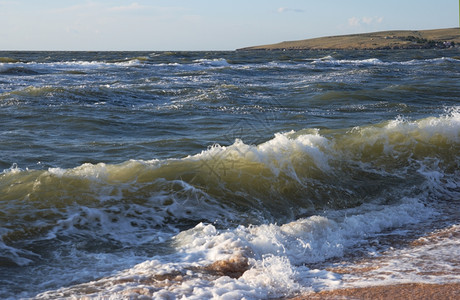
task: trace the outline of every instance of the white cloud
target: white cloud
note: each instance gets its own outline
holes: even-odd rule
[[[374,25],[379,24],[383,22],[383,17],[376,17],[378,16],[372,17],[363,17],[359,18],[354,16],[353,17],[348,19],[348,25],[351,27],[359,27],[363,26]]]
[[[129,11],[140,10],[144,8],[146,8],[145,7],[136,2],[134,2],[129,5],[125,6],[123,6],[111,7],[110,10],[113,11]]]
[[[70,13],[81,11],[85,11],[90,10],[99,9],[103,6],[99,4],[94,2],[86,2],[88,3],[81,4],[77,4],[75,5],[62,8],[58,8],[49,10],[50,12],[55,13],[61,13],[72,12]]]
[[[363,17],[361,20],[362,22],[368,25],[370,25],[372,23],[373,19],[372,17]]]
[[[348,25],[352,27],[355,27],[360,26],[360,19],[355,17],[351,17],[353,18],[348,19]]]

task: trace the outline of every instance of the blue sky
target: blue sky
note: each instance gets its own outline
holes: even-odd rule
[[[233,50],[241,47],[324,36],[386,30],[451,28],[459,26],[459,0],[320,0],[314,1],[302,0],[131,0],[0,0],[0,50]]]

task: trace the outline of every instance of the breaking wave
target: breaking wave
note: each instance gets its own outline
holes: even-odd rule
[[[143,243],[134,237],[143,232],[171,226],[183,229],[189,228],[198,222],[210,223],[221,229],[241,224],[287,223],[331,209],[351,209],[365,205],[400,205],[402,199],[417,199],[417,203],[429,205],[437,198],[449,199],[449,195],[459,190],[460,115],[457,107],[443,116],[410,121],[400,118],[380,124],[343,130],[323,130],[311,129],[276,134],[273,139],[258,145],[248,145],[239,140],[229,146],[214,145],[198,154],[179,159],[142,161],[132,160],[116,165],[100,164],[85,164],[71,169],[51,168],[47,170],[23,170],[15,166],[0,174],[0,201],[3,223],[1,256],[11,263],[23,265],[33,261],[36,254],[32,251],[15,249],[12,245],[25,240],[53,239],[61,235],[93,235],[97,232],[106,238],[123,243]]]

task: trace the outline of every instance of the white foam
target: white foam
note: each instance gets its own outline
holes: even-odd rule
[[[255,226],[239,226],[233,229],[220,230],[213,225],[201,223],[189,230],[181,232],[174,239],[176,253],[156,258],[137,265],[114,276],[102,279],[98,282],[85,284],[100,289],[94,296],[98,298],[111,297],[119,297],[146,288],[145,292],[149,297],[156,298],[165,297],[194,299],[213,298],[229,298],[233,297],[255,299],[291,295],[295,293],[340,286],[341,276],[325,270],[316,270],[305,267],[305,263],[320,262],[332,257],[342,256],[345,250],[356,247],[370,236],[385,229],[423,220],[434,213],[431,209],[426,207],[417,200],[406,198],[401,204],[392,206],[369,205],[343,211],[336,211],[330,215],[316,216],[301,219],[282,225],[270,224]],[[208,274],[203,270],[217,261],[230,261],[236,258],[247,258],[249,269],[238,278]],[[161,281],[151,280],[150,285],[136,283],[143,278],[170,274],[181,274],[178,280]],[[82,287],[75,286],[69,290],[77,294]]]
[[[441,58],[423,59],[416,59],[407,61],[399,62],[395,62],[392,64],[411,65],[431,64],[440,64],[445,62],[454,63],[459,63],[460,61],[460,60],[454,58],[446,57],[439,57]]]
[[[0,72],[4,72],[10,69],[11,68],[11,64],[9,63],[0,63]]]
[[[180,161],[172,159],[168,161],[140,161],[132,160],[119,165],[94,164],[84,164],[72,169],[51,168],[42,174],[44,178],[48,176],[60,178],[69,195],[64,196],[73,200],[79,205],[69,205],[53,229],[53,234],[86,232],[91,235],[93,230],[97,230],[97,235],[103,234],[125,244],[142,244],[159,239],[166,240],[161,231],[147,237],[141,234],[150,232],[154,227],[162,225],[167,226],[172,219],[203,219],[214,220],[218,217],[223,223],[225,219],[233,220],[238,218],[233,210],[224,206],[204,191],[180,179],[170,180],[155,176],[149,172],[155,173],[162,164]],[[41,180],[37,180],[35,184],[39,187]],[[172,230],[166,230],[167,238]],[[149,179],[141,179],[145,175]],[[131,195],[127,200],[126,194]]]
[[[338,66],[342,65],[361,66],[366,66],[379,65],[383,66],[400,65],[417,65],[436,64],[440,64],[445,62],[454,63],[459,63],[460,61],[456,59],[452,58],[446,57],[427,59],[417,59],[406,61],[383,61],[379,59],[375,58],[363,59],[337,59],[331,56],[327,56],[311,61],[311,64],[318,64]]]
[[[7,230],[0,228],[0,258],[4,259],[5,258],[9,259],[12,262],[20,266],[25,266],[30,264],[34,261],[28,258],[36,258],[39,256],[38,255],[30,251],[25,250],[23,249],[19,249],[6,245],[1,237],[7,233]]]
[[[103,68],[111,68],[128,67],[140,65],[143,63],[138,60],[128,60],[130,61],[112,63],[97,61],[75,61],[53,62],[26,62],[4,63],[0,63],[0,71],[5,71],[11,68],[23,68],[32,70],[37,71],[57,71],[80,70],[95,70]]]
[[[314,60],[311,64],[318,64],[337,65],[335,66],[344,65],[348,65],[357,66],[362,65],[366,66],[371,65],[387,65],[388,63],[382,61],[376,58],[372,58],[359,60],[340,59],[336,59],[330,56],[327,56],[322,58]]]
[[[351,267],[369,269],[365,273],[357,274],[350,273],[343,276],[343,281],[344,287],[361,287],[379,285],[389,285],[415,282],[420,283],[442,284],[449,283],[456,283],[460,281],[460,275],[458,272],[458,257],[460,257],[460,239],[458,234],[460,231],[460,226],[458,224],[436,232],[434,238],[428,236],[421,237],[414,242],[415,245],[399,249],[392,248],[381,255],[378,261],[365,261]]]
[[[198,59],[193,61],[206,66],[221,67],[226,67],[230,65],[225,58],[217,58],[215,59]]]
[[[291,132],[275,134],[274,138],[257,146],[245,144],[242,140],[238,139],[231,146],[225,146],[215,145],[209,148],[198,155],[190,156],[186,159],[211,159],[215,158],[224,159],[242,159],[256,163],[260,163],[269,168],[276,178],[282,171],[294,178],[298,178],[295,169],[297,163],[302,160],[308,160],[312,165],[321,170],[326,171],[330,168],[328,162],[329,157],[327,153],[330,147],[330,142],[324,137],[318,134],[318,132],[311,134],[305,134],[294,137],[295,132]]]
[[[1,174],[8,174],[12,175],[17,174],[23,171],[23,169],[19,168],[17,164],[18,163],[13,163],[11,167],[7,169],[4,169]]]
[[[429,139],[436,135],[440,135],[446,138],[451,142],[460,142],[460,106],[448,108],[445,114],[439,117],[431,117],[415,121],[409,121],[402,117],[398,117],[396,120],[390,121],[386,127],[390,132],[400,132],[406,135],[411,135],[424,141],[429,141]]]

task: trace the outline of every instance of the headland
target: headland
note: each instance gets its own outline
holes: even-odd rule
[[[420,30],[397,30],[345,35],[316,38],[294,41],[286,41],[279,43],[242,48],[236,50],[372,50],[407,49],[423,49],[446,48],[460,47],[460,28],[452,28],[448,29]]]

